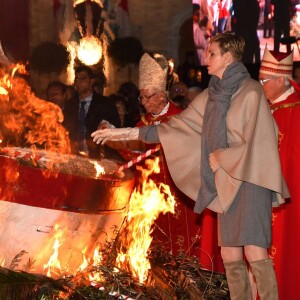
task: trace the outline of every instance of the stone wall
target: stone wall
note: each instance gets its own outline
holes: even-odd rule
[[[174,1],[166,0],[156,0],[152,1],[146,0],[129,0],[129,13],[130,19],[133,29],[133,34],[140,39],[146,50],[160,52],[168,56],[174,57],[177,62],[179,59],[178,49],[180,37],[180,29],[184,22],[192,17],[192,0],[178,0]],[[192,28],[191,26],[190,38],[192,39]]]
[[[31,48],[36,46],[45,41],[55,41],[56,37],[55,36],[54,20],[53,11],[53,1],[47,0],[30,0],[30,11],[29,15],[30,23],[30,44]]]
[[[152,1],[146,0],[128,0],[129,8],[129,17],[132,28],[132,35],[139,39],[142,43],[146,51],[156,51],[170,57],[175,58],[175,68],[183,62],[185,52],[193,49],[192,18],[192,0],[156,0]],[[127,68],[122,68],[117,66],[113,66],[110,73],[110,80],[105,91],[107,94],[117,89],[120,84],[126,81],[128,77]],[[138,78],[138,66],[131,65],[132,76],[131,80],[136,83]]]

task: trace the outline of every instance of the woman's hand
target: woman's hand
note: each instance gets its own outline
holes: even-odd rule
[[[100,129],[96,131],[91,134],[91,137],[93,137],[93,141],[98,144],[103,144],[107,141],[132,140],[138,140],[139,130],[138,128],[113,128],[111,129]]]

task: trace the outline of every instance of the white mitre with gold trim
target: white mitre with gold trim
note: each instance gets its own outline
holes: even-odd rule
[[[149,89],[152,93],[165,92],[166,90],[167,75],[168,69],[168,64],[167,60],[163,55],[159,54],[155,54],[153,59],[147,52],[140,58],[139,69],[139,89]]]
[[[263,57],[261,61],[260,73],[269,75],[274,76],[285,76],[291,79],[292,79],[293,67],[293,51],[287,53],[281,52],[269,51],[267,47],[266,46]]]

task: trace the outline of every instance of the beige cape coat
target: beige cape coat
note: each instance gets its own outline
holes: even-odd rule
[[[224,214],[229,208],[237,193],[242,182],[244,181],[275,191],[277,201],[272,204],[279,207],[289,195],[285,182],[282,176],[277,143],[277,127],[271,113],[260,84],[252,79],[247,79],[233,96],[226,118],[227,130],[228,148],[215,151],[214,156],[221,166],[215,173],[215,181],[218,195],[208,207],[212,210]],[[163,147],[170,173],[177,187],[196,202],[201,183],[200,172],[201,146],[201,136],[204,111],[208,96],[207,89],[196,97],[186,110],[172,118],[168,123],[158,125],[158,134]]]

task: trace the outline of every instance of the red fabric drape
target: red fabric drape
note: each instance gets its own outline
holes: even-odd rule
[[[20,61],[24,62],[28,61],[29,53],[29,47],[30,43],[29,38],[29,0],[0,0],[0,39],[6,55],[10,58],[12,57],[16,62]]]
[[[299,182],[300,162],[300,136],[299,132],[300,118],[300,87],[295,87],[299,90],[290,96],[284,101],[273,106],[280,106],[273,114],[279,128],[279,150],[283,174],[285,178],[292,198],[280,208],[273,209],[273,233],[272,246],[270,250],[270,255],[274,260],[274,265],[278,283],[279,299],[289,300],[300,299],[299,279],[300,259],[299,253],[300,245],[300,237],[298,230],[300,227],[300,186]]]

